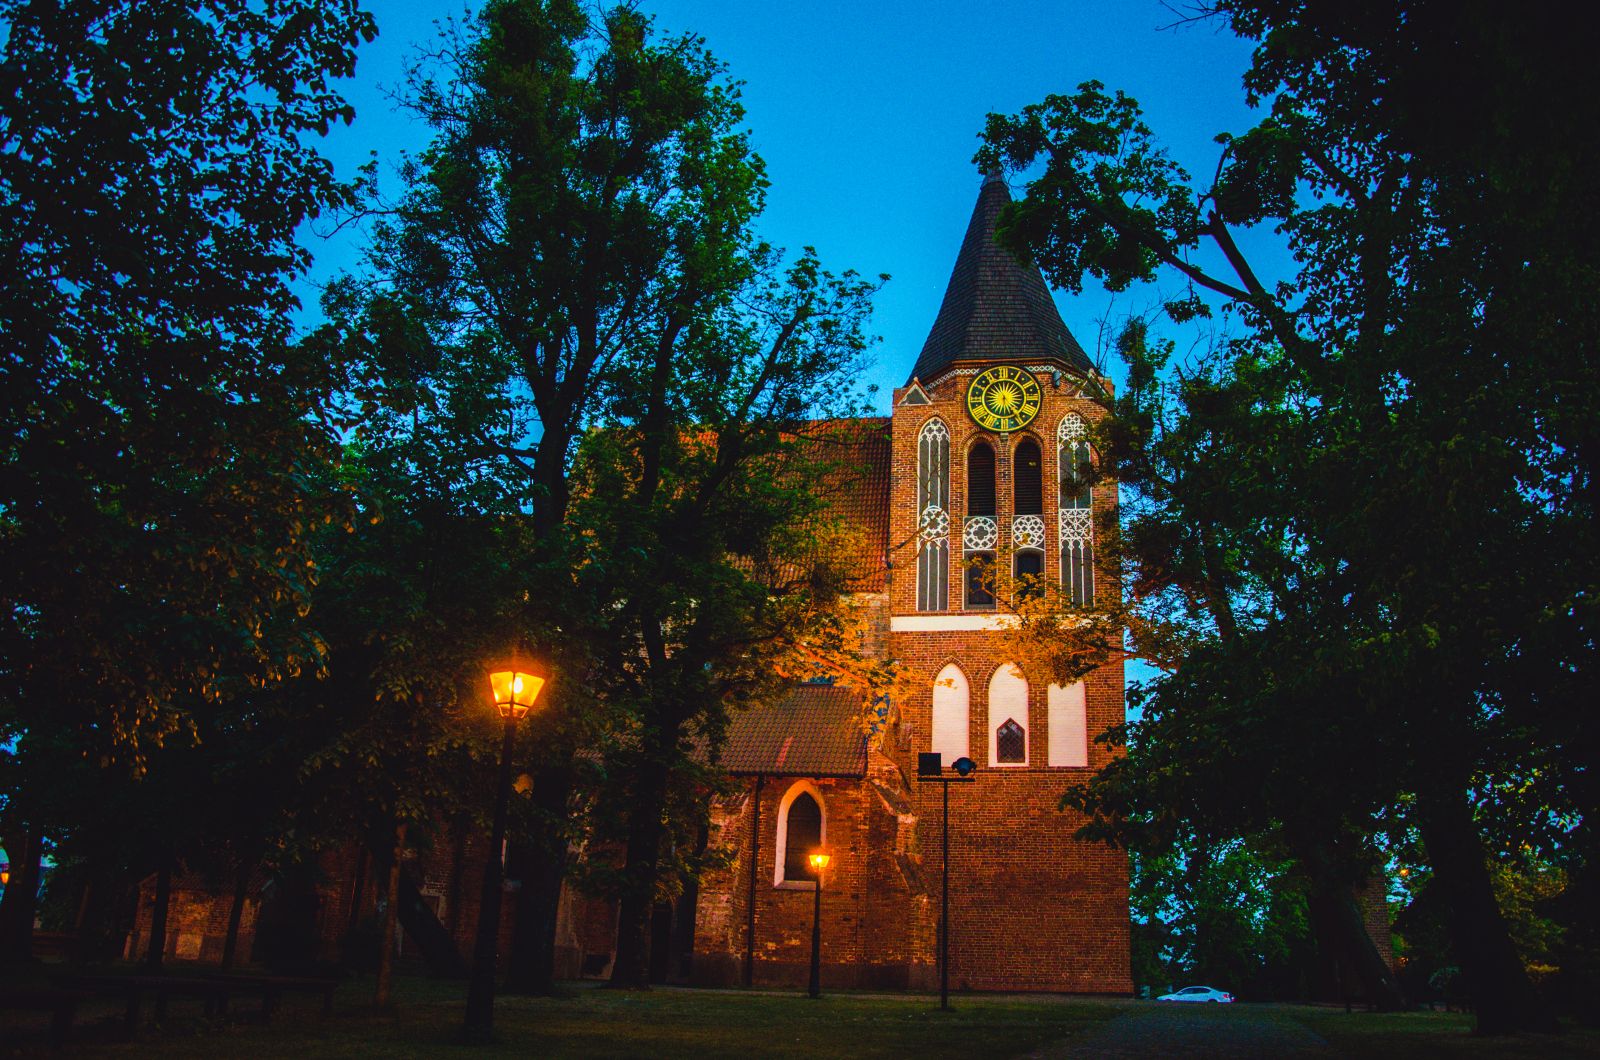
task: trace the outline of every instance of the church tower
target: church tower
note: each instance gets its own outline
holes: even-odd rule
[[[1088,427],[1106,412],[1098,396],[1110,390],[1061,320],[1039,271],[1020,265],[993,243],[995,223],[1010,194],[999,177],[985,179],[941,306],[906,386],[895,390],[890,417],[817,424],[861,472],[830,503],[865,541],[852,594],[868,615],[871,643],[908,670],[912,687],[865,737],[860,693],[822,680],[798,685],[778,702],[751,706],[732,717],[721,761],[735,787],[713,807],[707,840],[729,855],[680,899],[670,921],[685,928],[672,964],[690,981],[710,985],[800,985],[806,982],[813,938],[818,938],[823,987],[936,988],[942,869],[942,784],[918,781],[919,756],[937,751],[945,767],[967,756],[977,763],[973,779],[950,787],[950,985],[956,989],[1126,994],[1131,991],[1126,857],[1073,836],[1083,819],[1055,808],[1065,788],[1108,760],[1092,737],[1123,720],[1123,666],[1114,662],[1063,688],[1007,659],[1002,630],[1009,614],[980,570],[996,564],[1056,582],[1082,608],[1118,588],[1095,558],[1095,527],[1115,518],[1116,492],[1108,483],[1087,487],[1075,472],[1091,464]],[[603,970],[606,939],[575,936],[575,954]],[[831,855],[820,906],[807,856],[821,848]]]
[[[1118,592],[1111,572],[1096,569],[1095,525],[1116,517],[1115,485],[1083,486],[1074,471],[1093,459],[1086,428],[1106,413],[1097,396],[1111,389],[1065,326],[1037,269],[1019,263],[994,243],[995,222],[1011,196],[1001,177],[985,178],[936,319],[905,387],[894,391],[891,435],[889,651],[914,670],[926,692],[900,706],[912,752],[939,752],[945,766],[965,756],[977,763],[976,781],[951,790],[951,985],[981,989],[1126,993],[1130,988],[1126,856],[1073,838],[1082,818],[1055,809],[1064,788],[1105,764],[1108,753],[1092,737],[1124,719],[1123,664],[1112,662],[1064,688],[1005,659],[996,631],[1008,619],[984,570],[996,564],[1054,581],[1077,606],[1092,607],[1097,594]],[[939,784],[916,784],[919,835],[937,839]]]

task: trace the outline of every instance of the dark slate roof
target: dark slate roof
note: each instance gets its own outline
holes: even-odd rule
[[[1055,360],[1081,372],[1093,372],[1093,364],[1063,323],[1037,266],[1020,264],[993,241],[997,218],[1012,196],[1003,180],[993,176],[985,178],[937,317],[912,372],[912,378],[930,383],[957,361],[977,361],[986,363]]]
[[[803,432],[818,448],[818,456],[832,468],[816,486],[832,514],[840,518],[861,541],[851,556],[849,570],[853,591],[878,592],[886,590],[887,559],[889,532],[890,454],[891,430],[889,417],[866,417],[862,418],[814,421]]]
[[[861,692],[836,685],[796,685],[783,699],[775,703],[734,712],[722,757],[722,765],[730,774],[825,777],[861,777],[865,775],[867,747],[861,721]]]

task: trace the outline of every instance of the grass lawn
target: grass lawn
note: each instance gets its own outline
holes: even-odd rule
[[[121,1005],[105,1000],[81,1008],[69,1049],[76,1055],[187,1057],[424,1057],[533,1056],[542,1058],[679,1057],[707,1060],[724,1057],[1011,1057],[1048,1045],[1051,1057],[1097,1056],[1104,1047],[1119,1056],[1199,1055],[1197,1049],[1228,1056],[1470,1057],[1600,1057],[1600,1031],[1575,1028],[1561,1037],[1473,1038],[1469,1015],[1425,1012],[1388,1015],[1297,1005],[1173,1006],[1156,1003],[1035,996],[962,995],[952,998],[954,1012],[940,1013],[935,998],[924,996],[832,994],[814,1002],[796,993],[709,991],[663,988],[645,993],[618,992],[574,983],[558,998],[500,997],[496,1010],[497,1044],[477,1049],[456,1043],[464,1007],[465,983],[397,977],[392,1010],[371,1009],[372,979],[353,980],[340,988],[334,1017],[321,1018],[317,998],[289,996],[270,1025],[255,1023],[252,1001],[238,1001],[234,1019],[206,1019],[196,999],[174,999],[164,1027],[145,1026],[133,1041],[121,1040]],[[44,1014],[0,1012],[0,1055],[43,1055],[47,1049]]]
[[[1522,1035],[1481,1038],[1471,1035],[1472,1017],[1463,1013],[1419,1012],[1386,1014],[1359,1012],[1347,1014],[1340,1009],[1295,1006],[1283,1008],[1283,1013],[1325,1040],[1337,1055],[1371,1057],[1485,1057],[1537,1060],[1553,1057],[1600,1057],[1600,1031],[1567,1023],[1566,1033],[1558,1036]]]
[[[574,985],[560,998],[499,997],[496,1009],[497,1045],[473,1049],[456,1043],[464,1008],[465,984],[397,976],[392,1012],[372,1011],[370,978],[341,987],[334,1017],[320,1018],[314,999],[287,997],[271,1025],[206,1019],[199,1014],[199,1001],[174,1000],[164,1028],[145,1027],[134,1041],[118,1041],[119,1015],[113,1005],[83,1009],[72,1037],[72,1051],[97,1055],[161,1056],[165,1060],[193,1057],[329,1057],[536,1056],[541,1058],[682,1057],[700,1060],[753,1056],[958,1057],[1015,1055],[1045,1042],[1084,1035],[1116,1013],[1114,1007],[1090,1001],[997,997],[953,998],[954,1012],[939,1013],[936,997],[835,994],[813,1001],[799,994],[724,992],[661,988],[643,994]],[[43,1047],[42,1019],[30,1019],[31,1032],[0,1038],[0,1056],[18,1046]],[[251,1015],[251,1001],[236,1005],[240,1017]]]

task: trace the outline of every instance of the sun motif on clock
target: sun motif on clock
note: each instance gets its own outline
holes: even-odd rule
[[[1026,427],[1038,414],[1041,404],[1041,389],[1031,374],[1020,368],[1008,365],[987,368],[974,377],[968,387],[966,401],[969,414],[978,425],[991,431],[1008,432]]]

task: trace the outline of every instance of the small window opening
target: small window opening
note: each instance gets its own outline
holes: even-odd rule
[[[1027,549],[1016,553],[1014,561],[1015,576],[1018,582],[1017,595],[1020,599],[1035,599],[1042,595],[1042,587],[1039,580],[1044,573],[1044,554],[1037,550]]]
[[[1025,733],[1022,727],[1013,719],[1009,719],[997,730],[996,743],[996,760],[1000,763],[1024,763],[1026,759]]]
[[[981,608],[992,608],[995,603],[994,589],[995,573],[995,554],[991,552],[969,552],[966,556],[966,605],[968,609]]]

